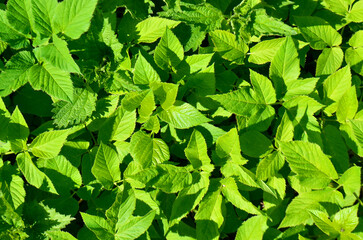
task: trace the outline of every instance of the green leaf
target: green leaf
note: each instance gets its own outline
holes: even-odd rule
[[[228,161],[230,160],[237,164],[244,164],[248,161],[242,157],[241,152],[240,141],[238,133],[236,128],[234,128],[222,136],[219,137],[216,142],[216,153],[220,159],[222,159]]]
[[[222,225],[224,221],[223,210],[223,198],[222,198],[220,185],[215,182],[212,182],[209,188],[208,192],[201,202],[199,206],[197,214],[195,216],[196,223],[197,239],[204,240],[210,240],[219,239],[220,234],[219,229]]]
[[[9,0],[7,3],[7,18],[10,24],[16,29],[22,33],[27,34],[30,32],[31,26],[31,21],[30,23],[31,15],[30,17],[31,11],[31,0]]]
[[[52,20],[56,12],[56,9],[58,4],[57,0],[31,0],[32,13],[33,17],[32,20],[35,22],[32,22],[33,30],[38,34],[39,34],[38,38],[45,38],[49,37],[54,33],[53,30],[53,24]]]
[[[337,226],[337,230],[341,232],[351,232],[357,227],[359,223],[359,219],[357,215],[358,213],[358,209],[359,205],[358,204],[351,207],[346,208],[342,209],[334,215],[333,220],[333,224],[334,222]]]
[[[280,47],[277,51],[276,54],[272,60],[269,73],[270,77],[274,83],[276,89],[277,97],[280,98],[284,95],[286,86],[292,81],[296,81],[300,74],[300,62],[298,56],[297,48],[295,45],[294,41],[291,37],[287,37],[284,43]]]
[[[351,86],[351,74],[349,66],[345,66],[347,67],[342,68],[331,75],[325,80],[323,84],[324,92],[324,103],[329,106],[324,109],[325,112],[330,113],[330,114],[335,112],[337,108],[337,103]]]
[[[31,69],[35,62],[35,60],[29,51],[21,51],[13,56],[5,65],[5,70],[0,73],[0,96],[6,96],[12,93],[25,84],[26,84],[29,79]]]
[[[121,176],[120,167],[119,169],[120,161],[116,151],[111,147],[101,142],[101,143],[97,151],[92,169],[91,168],[92,173],[101,184],[107,189],[111,189],[113,185],[116,181],[120,180]]]
[[[321,188],[325,187],[329,184],[331,180],[338,178],[338,175],[333,165],[330,160],[322,151],[318,145],[312,143],[299,141],[295,141],[291,142],[280,142],[280,148],[293,172],[297,173],[299,179],[301,183],[312,188]]]
[[[29,46],[29,41],[27,40],[25,35],[21,33],[15,28],[13,26],[8,20],[7,15],[6,17],[6,12],[2,10],[0,10],[0,23],[2,27],[1,26],[0,33],[0,40],[1,40],[7,43],[14,48],[18,49],[23,48]]]
[[[155,49],[154,58],[155,62],[161,69],[165,70],[173,66],[175,69],[184,58],[184,51],[183,47],[178,39],[171,30],[167,27],[159,43]]]
[[[202,169],[206,170],[211,167],[211,161],[208,155],[207,150],[207,146],[205,140],[203,136],[198,130],[194,129],[187,146],[184,150],[185,154],[187,158],[191,163],[194,169],[198,169],[202,168]]]
[[[363,146],[363,121],[358,119],[354,119],[356,120],[349,120],[345,123],[340,125],[340,129],[348,147],[350,148],[356,153],[360,156],[363,156]]]
[[[70,190],[78,188],[82,185],[82,178],[80,173],[76,167],[72,165],[71,161],[67,160],[64,156],[60,155],[56,157],[51,159],[44,159],[38,160],[37,164],[40,169],[46,174],[53,183],[58,193],[63,194],[67,194]]]
[[[97,96],[91,89],[85,88],[83,89],[79,88],[75,88],[74,93],[73,102],[60,101],[54,104],[55,108],[52,111],[56,114],[53,116],[54,122],[58,127],[67,127],[70,125],[78,124],[84,122],[87,118],[91,116],[96,109],[96,104]]]
[[[63,71],[49,64],[45,63],[43,65],[35,64],[29,71],[29,79],[30,83],[35,90],[41,90],[45,92],[51,96],[61,100],[72,102],[73,100],[73,85],[69,75],[69,73]]]
[[[41,158],[48,159],[56,157],[59,153],[68,136],[69,132],[68,130],[56,130],[52,131],[49,131],[42,133],[33,140],[29,147],[30,150],[34,156]]]
[[[167,110],[172,106],[174,105],[178,92],[178,85],[170,83],[167,83],[153,82],[150,86],[153,91],[153,92],[160,104],[163,109]]]
[[[230,202],[236,207],[250,214],[257,215],[259,215],[263,213],[255,206],[249,201],[242,196],[238,189],[237,185],[235,181],[232,177],[228,177],[230,178],[226,178],[221,181],[222,187],[222,192],[226,199]]]
[[[213,42],[215,49],[215,51],[219,52],[223,58],[237,64],[243,64],[245,56],[248,51],[248,46],[242,41],[238,42],[235,35],[229,32],[222,30],[217,30],[210,33],[211,38]]]
[[[31,156],[27,152],[25,153],[21,153],[17,155],[16,159],[18,166],[20,170],[23,174],[28,183],[44,191],[46,191],[57,194],[57,192],[53,184],[49,178],[41,171],[39,170],[33,162]]]
[[[131,149],[130,153],[134,160],[144,168],[150,167],[151,165],[155,165],[163,162],[169,160],[170,157],[169,148],[166,144],[162,139],[152,138],[147,135],[141,131],[137,131],[139,132],[134,133],[131,139]]]
[[[238,229],[235,240],[250,240],[254,239],[258,240],[262,240],[265,232],[268,228],[267,223],[267,219],[265,216],[259,215],[261,216],[255,216],[250,218],[241,225]]]
[[[343,52],[340,47],[333,47],[331,48],[325,48],[321,54],[320,55],[317,61],[316,72],[316,76],[327,75],[329,75],[333,73],[340,68],[341,65],[343,61],[343,56],[344,56]]]
[[[339,46],[342,42],[342,38],[340,34],[332,27],[326,22],[322,19],[318,17],[308,16],[302,17],[294,17],[296,23],[301,31],[301,32],[304,37],[310,44],[313,49],[320,50],[324,49],[327,46],[333,47],[334,46]]]
[[[358,101],[356,93],[356,88],[357,87],[353,86],[348,89],[340,99],[338,102],[336,113],[337,119],[340,122],[344,123],[348,119],[353,119],[358,109]]]
[[[270,152],[272,148],[272,144],[270,140],[264,135],[257,131],[253,131],[253,130],[241,134],[239,138],[242,152],[248,156],[257,158],[259,157],[263,157]]]
[[[361,168],[357,166],[353,166],[347,170],[343,174],[338,181],[338,183],[342,186],[343,186],[344,191],[347,196],[354,196],[353,201],[357,200],[355,199],[360,196],[361,178],[360,179],[361,173]]]
[[[363,1],[359,0],[361,1],[356,1],[355,3],[347,15],[347,19],[354,22],[359,23],[363,22],[363,16],[362,12],[363,8]]]
[[[172,126],[177,129],[185,129],[193,127],[211,121],[201,113],[198,110],[188,103],[180,101],[176,101],[175,104],[166,110],[162,110],[162,111],[158,113],[158,115],[161,120],[166,122]]]
[[[315,210],[310,210],[309,214],[310,213],[315,224],[318,228],[326,234],[331,237],[335,237],[340,234],[339,233],[336,228],[335,224],[334,224],[330,221],[329,216],[327,213],[321,211]]]
[[[331,11],[340,15],[345,16],[347,13],[348,15],[348,10],[350,3],[350,1],[348,0],[336,0],[338,1],[332,0],[323,0],[323,3],[324,7]]]
[[[179,167],[167,164],[158,164],[157,167],[159,174],[161,174],[154,186],[167,193],[174,193],[178,192],[191,185],[192,181],[192,176],[187,169],[183,167]]]
[[[176,21],[164,18],[154,17],[150,17],[140,22],[136,25],[136,29],[138,36],[138,42],[151,43],[155,42],[156,40],[164,35],[166,27],[167,28],[171,29],[177,26],[180,22],[181,21]]]
[[[261,160],[257,166],[256,173],[256,177],[261,180],[265,180],[272,177],[277,175],[278,171],[282,168],[285,162],[283,157],[281,153],[277,151],[271,153]]]
[[[115,239],[114,234],[114,232],[112,228],[107,221],[103,218],[98,216],[92,215],[82,212],[81,211],[81,215],[84,222],[88,229],[89,229],[99,238],[107,240]]]
[[[77,239],[70,234],[71,233],[60,231],[48,231],[47,234],[48,238],[49,236],[51,240],[75,240]]]
[[[136,123],[136,114],[135,110],[131,111],[126,111],[123,107],[119,107],[105,122],[100,129],[98,137],[99,141],[107,142],[115,140],[116,141],[123,141],[127,139],[131,136],[134,131]]]
[[[345,60],[351,67],[354,71],[362,76],[363,74],[363,47],[359,47],[357,48],[348,48],[345,53]]]
[[[205,195],[208,189],[210,180],[209,179],[209,173],[203,172],[199,173],[195,172],[197,173],[193,173],[193,180],[192,184],[188,187],[179,192],[177,197],[173,203],[172,208],[170,220],[170,226],[179,223],[182,218],[186,217],[189,212],[195,209],[197,205],[198,205]]]
[[[78,39],[83,33],[87,31],[90,25],[90,21],[97,4],[97,0],[65,0],[58,4],[53,14],[54,18],[54,24],[56,32],[60,32],[64,34],[73,39]]]
[[[139,55],[134,68],[134,75],[133,80],[135,84],[148,84],[154,82],[160,82],[161,80],[157,72],[152,66],[146,59],[143,55],[142,52],[139,52]]]
[[[250,49],[248,61],[252,63],[259,64],[264,64],[272,61],[272,60],[276,54],[280,47],[285,41],[284,38],[275,38],[277,39],[265,40],[258,43]]]
[[[286,210],[286,214],[279,227],[279,228],[283,228],[296,226],[300,224],[312,224],[312,219],[310,214],[310,210],[318,210],[326,212],[327,211],[324,207],[324,203],[329,203],[333,205],[338,205],[343,199],[342,194],[334,189],[327,188],[325,189],[316,191],[312,191],[299,194],[299,196],[295,197],[289,205]]]
[[[22,178],[16,174],[15,168],[9,164],[6,164],[0,168],[0,192],[2,192],[4,196],[8,203],[12,205],[15,210],[20,209],[25,200],[26,193],[24,187],[24,182]]]
[[[150,226],[155,217],[155,211],[150,211],[149,213],[144,216],[140,217],[134,217],[132,218],[124,224],[120,226],[118,226],[116,230],[115,239],[120,240],[130,240],[135,239],[142,235]]]
[[[57,35],[53,35],[52,38],[53,42],[47,45],[44,45],[34,49],[34,53],[38,61],[44,61],[54,66],[55,67],[67,72],[80,73],[80,69],[73,59],[67,46],[67,43],[63,40],[57,37]]]
[[[125,184],[123,189],[122,192],[118,192],[116,199],[112,206],[106,212],[107,219],[118,225],[121,225],[128,221],[128,219],[133,216],[132,215],[136,207],[136,201],[135,192],[130,186]]]
[[[12,114],[9,125],[8,126],[8,138],[10,142],[12,151],[16,153],[24,150],[28,147],[26,145],[29,134],[29,128],[22,114],[18,108],[19,107],[16,107]]]
[[[325,153],[331,156],[331,160],[338,173],[342,173],[348,169],[349,165],[349,161],[348,150],[339,130],[335,127],[331,125],[326,125],[323,130],[324,149]]]

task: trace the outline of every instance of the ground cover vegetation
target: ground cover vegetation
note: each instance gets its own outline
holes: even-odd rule
[[[363,0],[63,0],[0,0],[0,239],[106,240],[147,239],[190,240],[235,239],[239,240],[280,239],[331,239],[354,240],[363,239],[361,180],[363,129],[362,90],[363,62]]]

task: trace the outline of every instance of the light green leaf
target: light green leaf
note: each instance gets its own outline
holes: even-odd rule
[[[146,59],[143,55],[142,52],[139,52],[139,55],[134,67],[134,73],[133,80],[135,84],[148,84],[154,82],[160,82],[161,80],[158,74],[152,66]]]
[[[116,227],[123,224],[128,221],[131,217],[136,207],[136,202],[137,200],[135,196],[135,192],[129,185],[125,184],[123,186],[124,188],[121,193],[120,191],[119,191],[116,197],[116,199],[112,206],[106,212],[107,219],[113,222],[116,226]]]
[[[115,140],[116,141],[123,141],[129,138],[132,134],[135,128],[136,124],[136,110],[130,111],[125,110],[121,105],[105,122],[102,126],[99,131],[98,137],[99,141],[107,142]]]
[[[325,8],[337,14],[344,16],[347,14],[348,14],[348,9],[350,4],[349,0],[323,0],[323,4]]]
[[[22,114],[18,108],[19,107],[16,107],[12,114],[9,125],[8,126],[8,139],[10,142],[12,151],[16,153],[27,149],[27,141],[29,134],[29,129],[27,124]]]
[[[60,155],[56,157],[51,159],[42,159],[38,160],[37,165],[51,180],[56,188],[58,193],[63,194],[68,194],[70,190],[78,188],[82,185],[82,178],[80,173],[78,169],[68,160],[64,156]]]
[[[21,51],[13,56],[5,65],[5,70],[1,72],[0,77],[0,96],[6,96],[12,93],[25,84],[26,84],[29,79],[30,70],[34,64],[35,60],[30,52],[26,51]]]
[[[340,47],[334,47],[330,48],[325,48],[321,54],[319,56],[317,61],[316,72],[316,76],[327,75],[329,75],[333,73],[337,70],[338,70],[341,65],[343,61],[344,54]]]
[[[27,35],[30,31],[31,27],[30,19],[31,19],[30,13],[31,15],[31,0],[9,0],[7,3],[7,18],[11,24],[14,28],[15,29]]]
[[[242,40],[238,42],[235,35],[229,32],[222,30],[216,30],[212,32],[211,31],[210,35],[214,45],[215,49],[215,51],[219,52],[224,59],[228,60],[237,64],[243,64],[245,56],[248,51],[248,47]]]
[[[70,125],[78,124],[84,121],[91,116],[94,110],[96,110],[96,104],[97,96],[91,89],[85,88],[76,88],[74,92],[73,102],[60,101],[54,104],[56,108],[52,111],[56,114],[53,116],[54,122],[58,127],[66,127]]]
[[[294,126],[293,122],[289,119],[289,116],[287,112],[285,112],[277,129],[276,136],[275,138],[280,141],[288,142],[293,140],[294,135]]]
[[[237,129],[235,128],[234,128],[222,136],[217,139],[216,144],[216,154],[217,154],[219,158],[227,160],[227,161],[230,160],[237,164],[244,164],[248,161],[242,157],[241,152],[240,141]]]
[[[187,158],[191,163],[194,169],[198,169],[202,168],[202,169],[206,170],[211,167],[211,160],[208,155],[206,142],[203,136],[198,130],[194,129],[187,146],[184,150],[185,154]]]
[[[136,25],[136,30],[138,33],[138,42],[151,43],[156,41],[156,40],[164,35],[166,27],[170,28],[171,29],[177,26],[180,22],[181,21],[176,21],[164,18],[154,17],[150,17],[140,22]]]
[[[215,240],[219,239],[220,234],[219,229],[222,225],[224,221],[224,217],[222,211],[223,205],[223,197],[222,199],[220,184],[215,182],[212,182],[206,195],[201,202],[199,206],[197,214],[195,216],[196,223],[197,239],[204,240]]]
[[[251,48],[249,53],[248,54],[249,56],[248,61],[252,63],[259,64],[264,64],[272,61],[272,60],[276,54],[280,47],[285,41],[284,38],[275,38],[277,39],[266,40],[262,41]]]
[[[210,180],[209,179],[209,173],[203,172],[194,172],[193,175],[193,184],[179,192],[177,197],[173,203],[172,208],[170,220],[170,227],[177,223],[183,218],[198,205],[206,193],[208,189]]]
[[[355,32],[351,38],[350,38],[348,43],[349,43],[350,46],[356,48],[363,47],[363,41],[362,43],[363,35],[363,30],[358,30],[360,31]]]
[[[120,161],[117,152],[111,147],[101,142],[96,154],[95,158],[94,163],[91,170],[93,175],[95,176],[97,180],[101,182],[103,186],[107,189],[111,189],[113,185],[116,181],[120,180],[121,176],[120,167],[119,169]]]
[[[284,100],[286,101],[291,99],[297,96],[302,95],[308,95],[312,93],[315,89],[317,83],[319,79],[320,78],[308,78],[304,79],[299,79],[295,81],[292,81],[287,84],[287,91],[283,99]]]
[[[168,110],[170,107],[174,105],[178,92],[178,85],[170,83],[153,82],[150,86],[154,93],[161,106],[164,110]]]
[[[276,91],[277,97],[280,98],[283,96],[286,90],[286,85],[295,80],[299,77],[300,73],[300,63],[298,55],[297,48],[295,45],[294,41],[291,37],[287,37],[284,43],[280,47],[277,51],[276,54],[272,60],[269,73],[270,77],[274,83]]]
[[[8,20],[7,15],[6,17],[6,12],[2,10],[0,10],[0,26],[1,24],[0,33],[0,40],[1,40],[7,43],[14,48],[18,49],[23,48],[29,46],[29,41],[27,40],[25,35],[17,31]]]
[[[34,29],[33,29],[36,33],[40,35],[39,38],[45,38],[50,37],[53,33],[53,24],[52,20],[56,12],[56,9],[58,4],[57,0],[31,0],[32,13],[33,17],[32,20],[35,21],[31,23]]]
[[[345,66],[347,67],[342,68],[331,75],[325,80],[323,84],[324,96],[324,103],[329,106],[325,108],[324,111],[331,114],[335,112],[337,108],[337,103],[345,93],[351,86],[351,74],[349,66]]]
[[[0,167],[0,192],[2,192],[4,196],[4,197],[14,208],[16,210],[20,207],[21,207],[25,200],[26,193],[24,187],[24,182],[22,178],[16,174],[15,168],[9,164],[5,164],[4,166]]]
[[[140,217],[141,216],[131,218],[131,219],[124,224],[120,226],[117,227],[116,232],[117,230],[115,237],[116,240],[132,240],[137,238],[145,232],[150,226],[155,217],[155,211],[150,211],[149,213],[144,216]]]
[[[192,176],[189,172],[185,167],[178,167],[173,165],[167,164],[158,164],[157,167],[160,176],[154,186],[167,193],[176,193],[191,185],[192,181]]]
[[[276,95],[275,90],[272,85],[271,81],[266,77],[250,69],[250,75],[251,83],[257,95],[262,99],[264,103],[269,104],[274,104],[276,101]]]
[[[236,207],[250,214],[257,215],[259,215],[263,213],[255,206],[249,201],[242,196],[238,189],[237,185],[235,181],[232,177],[228,177],[230,178],[225,178],[221,180],[222,188],[222,192],[226,199],[230,202]]]
[[[354,206],[342,209],[334,215],[333,220],[333,224],[334,222],[337,226],[337,230],[341,232],[351,232],[356,228],[359,223],[359,219],[357,215],[358,213],[358,209],[359,205],[358,204],[354,205]]]
[[[41,171],[39,170],[33,162],[31,156],[27,152],[25,153],[21,153],[17,155],[16,159],[18,166],[20,170],[23,174],[28,183],[44,191],[46,191],[57,194],[57,192],[53,184],[49,178]]]
[[[299,194],[299,196],[295,197],[292,201],[287,208],[285,217],[278,228],[283,228],[296,226],[302,224],[312,224],[312,219],[310,214],[310,210],[318,210],[326,212],[326,210],[323,203],[330,203],[335,205],[339,205],[343,198],[342,194],[334,189],[330,188],[325,189],[316,191],[312,191]]]
[[[47,235],[50,239],[51,240],[77,240],[74,236],[67,232],[59,231],[47,231]]]
[[[312,188],[321,188],[325,187],[329,184],[331,180],[338,178],[338,175],[333,165],[328,157],[322,151],[319,146],[313,143],[308,142],[296,141],[290,142],[280,142],[280,146],[281,150],[289,164],[289,165],[293,172],[297,173],[301,183]]]
[[[53,35],[52,38],[53,42],[52,43],[35,48],[33,52],[38,60],[39,61],[44,61],[54,66],[55,67],[67,72],[80,73],[80,69],[73,59],[67,46],[67,43],[63,40],[57,37],[57,35]]]
[[[261,160],[257,166],[256,173],[256,177],[261,180],[265,180],[272,177],[277,175],[278,171],[282,168],[285,162],[285,161],[281,153],[277,151],[276,151],[272,153],[271,153]]]
[[[345,53],[345,60],[351,67],[354,71],[362,76],[363,76],[363,47],[359,47],[357,48],[348,48]]]
[[[111,240],[115,239],[114,234],[114,232],[112,228],[107,221],[103,218],[98,216],[92,215],[82,212],[81,211],[81,215],[84,222],[87,228],[91,230],[99,239],[110,240]]]
[[[354,200],[355,202],[356,198],[360,196],[361,178],[360,179],[361,173],[361,168],[357,166],[353,166],[347,170],[343,174],[338,181],[338,183],[342,186],[343,186],[344,191],[347,196],[354,196]]]
[[[29,79],[30,83],[35,90],[41,90],[45,92],[51,96],[58,99],[73,102],[73,85],[69,73],[63,71],[49,64],[45,63],[43,65],[37,64],[32,67],[29,71]]]
[[[363,22],[363,1],[361,0],[360,1],[356,1],[355,3],[348,14],[347,17],[348,20],[351,21],[358,23],[359,23]]]
[[[342,38],[340,34],[332,27],[326,22],[322,19],[318,17],[312,16],[296,17],[294,17],[296,23],[300,29],[303,36],[310,44],[313,49],[320,50],[324,49],[327,46],[333,47],[334,46],[339,46],[342,42]]]
[[[268,228],[267,223],[267,219],[265,216],[259,215],[261,216],[255,216],[250,218],[242,224],[242,226],[238,228],[238,229],[235,240],[262,240],[263,238],[264,233]]]
[[[169,160],[170,156],[169,149],[168,145],[161,139],[153,138],[150,137],[146,134],[141,131],[137,131],[139,132],[134,133],[131,139],[131,150],[130,154],[134,159],[134,161],[141,165],[144,168],[150,167],[151,165],[155,165],[163,162]]]
[[[326,234],[331,237],[338,237],[336,236],[340,234],[339,233],[336,228],[335,224],[330,221],[329,216],[326,212],[324,212],[317,210],[310,210],[309,213],[310,213],[315,224],[320,230]]]
[[[353,119],[358,109],[358,101],[356,93],[356,87],[352,86],[345,92],[343,96],[339,99],[336,112],[337,120],[340,122],[344,123],[348,119]]]
[[[54,14],[53,12],[54,20],[54,24],[56,32],[60,32],[64,34],[73,39],[78,39],[83,33],[87,31],[90,25],[90,21],[97,4],[97,0],[64,0],[63,2],[59,3]]]
[[[155,63],[162,69],[165,70],[173,66],[175,69],[184,58],[184,51],[183,47],[178,39],[171,30],[167,27],[165,32],[159,43],[155,49],[154,56]]]
[[[347,145],[350,148],[356,153],[360,156],[363,156],[363,121],[359,119],[354,119],[356,120],[349,120],[345,123],[340,125],[340,129]]]
[[[38,157],[41,158],[48,159],[56,157],[59,153],[62,147],[65,142],[68,135],[69,130],[55,130],[51,131],[48,131],[41,134],[34,139],[29,147],[29,148],[33,155]]]
[[[193,127],[210,121],[210,120],[201,113],[198,110],[188,103],[180,101],[176,101],[175,104],[168,109],[167,110],[163,110],[157,114],[162,121],[164,121],[168,123],[172,126],[177,129],[185,129]]]

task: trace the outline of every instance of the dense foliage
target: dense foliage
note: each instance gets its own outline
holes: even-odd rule
[[[363,152],[363,111],[362,107],[363,45],[363,0],[48,0],[0,0],[0,240],[37,239],[123,240],[130,239],[206,240],[221,239],[253,240],[290,239],[331,239],[354,240],[363,239],[361,188],[361,171]]]

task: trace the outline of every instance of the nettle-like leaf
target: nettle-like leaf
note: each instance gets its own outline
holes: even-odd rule
[[[0,239],[55,239],[107,239],[202,239],[361,239],[361,159],[363,155],[363,112],[362,108],[363,44],[363,0],[264,0],[154,0],[0,0]]]

